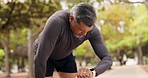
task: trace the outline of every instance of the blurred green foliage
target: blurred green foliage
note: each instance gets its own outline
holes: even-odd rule
[[[4,4],[1,0],[0,3],[0,40],[4,41],[5,43],[9,42],[8,46],[9,50],[13,50],[14,56],[16,56],[15,53],[17,53],[18,46],[23,47],[28,45],[27,34],[28,33],[27,28],[31,28],[33,32],[33,39],[37,39],[36,38],[43,28],[47,20],[55,11],[63,9],[60,3],[63,1],[65,2],[69,9],[74,5],[80,2],[87,2],[93,5],[95,4],[93,3],[98,3],[100,7],[96,7],[96,11],[98,19],[97,20],[96,24],[102,33],[105,44],[112,55],[116,54],[118,49],[122,50],[126,50],[126,54],[130,57],[134,57],[135,53],[134,55],[133,49],[141,42],[144,55],[144,56],[148,55],[147,49],[148,47],[148,26],[147,28],[148,22],[148,12],[144,4],[140,4],[140,5],[136,7],[131,4],[127,3],[119,3],[121,2],[108,4],[106,3],[102,3],[105,1],[101,0],[50,0],[25,0],[25,2],[21,2],[18,0],[13,0]],[[74,51],[75,55],[79,58],[86,58],[93,61],[94,63],[95,52],[94,54],[93,50],[88,41],[84,43],[76,49]],[[4,47],[2,43],[0,43],[0,48],[4,49]],[[1,56],[5,53],[1,51],[0,51],[0,56]],[[27,48],[24,49],[27,55]],[[101,21],[105,21],[102,24]],[[13,59],[13,57],[10,58]],[[92,58],[94,59],[89,59]]]
[[[2,49],[0,49],[0,60],[2,56],[3,58],[4,54],[4,50]]]

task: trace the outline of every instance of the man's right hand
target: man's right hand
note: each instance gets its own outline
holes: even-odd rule
[[[93,74],[91,70],[87,68],[80,68],[78,72],[77,73],[77,77],[75,78],[93,78]]]

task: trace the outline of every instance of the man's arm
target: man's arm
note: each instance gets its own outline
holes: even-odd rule
[[[35,57],[34,61],[35,63],[35,72],[34,70],[35,74],[35,78],[44,78],[45,76],[46,62],[51,54],[54,47],[58,38],[60,30],[61,30],[59,25],[60,25],[58,21],[56,21],[56,17],[52,17],[50,18],[49,18],[45,26],[45,27],[41,33],[38,38],[38,46]]]
[[[91,70],[95,70],[96,72],[96,76],[102,73],[107,70],[107,69],[111,67],[112,63],[112,61],[111,56],[110,56],[106,47],[103,42],[101,35],[98,29],[95,27],[94,31],[91,33],[92,35],[90,39],[89,40],[96,54],[101,60],[101,61],[96,67],[91,69]]]

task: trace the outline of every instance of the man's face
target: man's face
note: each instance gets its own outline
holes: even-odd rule
[[[88,32],[92,30],[93,26],[89,27],[84,24],[83,22],[77,23],[74,21],[74,17],[72,16],[71,15],[69,19],[71,26],[70,25],[71,29],[77,38],[78,37],[82,37],[86,35],[87,33]]]

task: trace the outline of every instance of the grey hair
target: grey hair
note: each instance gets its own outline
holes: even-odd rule
[[[79,23],[82,22],[86,25],[90,27],[94,24],[96,20],[96,16],[95,9],[93,8],[94,7],[84,2],[83,2],[81,3],[80,3],[72,7],[72,9],[70,11],[70,15],[74,16],[74,18],[75,22]]]

